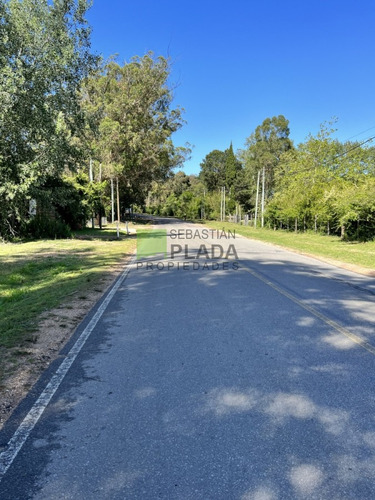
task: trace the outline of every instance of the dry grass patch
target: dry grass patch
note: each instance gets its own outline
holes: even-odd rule
[[[19,243],[0,243],[0,426],[29,389],[35,382],[40,374],[58,354],[62,347],[91,308],[107,289],[122,269],[136,248],[135,225],[130,225],[132,234],[126,235],[123,230],[118,241],[116,237],[116,230],[112,228],[103,231],[95,230],[87,230],[77,233],[75,238],[67,240],[50,240]]]

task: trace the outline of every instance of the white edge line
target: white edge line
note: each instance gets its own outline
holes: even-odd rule
[[[129,273],[135,261],[135,255],[128,262],[127,266],[102,303],[61,364],[43,391],[13,435],[7,445],[7,449],[0,454],[0,482],[15,459],[46,408],[59,387],[74,361],[92,332],[111,301],[113,297]]]

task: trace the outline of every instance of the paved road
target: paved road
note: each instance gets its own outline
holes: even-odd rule
[[[0,435],[3,478],[0,484],[0,500],[121,499],[137,500],[172,499],[180,500],[375,499],[375,280],[270,246],[240,238],[226,239],[217,234],[203,234],[203,227],[161,219],[157,227],[168,231],[168,249],[179,244],[184,253],[161,257],[133,263],[128,275],[77,332],[75,340],[82,334],[86,340],[80,351],[71,344],[71,367],[61,382],[52,378],[52,398],[34,427],[33,418],[49,399],[44,396],[30,414],[25,426],[16,432],[13,449],[6,444],[22,418],[52,375],[50,370]],[[210,253],[212,244],[230,248],[230,259],[207,259],[202,243]],[[185,243],[190,258],[200,249],[200,259],[185,259]],[[201,232],[191,239],[190,230]]]

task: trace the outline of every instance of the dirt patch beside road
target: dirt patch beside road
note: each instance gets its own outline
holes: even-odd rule
[[[41,316],[36,328],[35,334],[31,342],[21,348],[5,349],[0,349],[0,357],[2,361],[2,369],[5,376],[1,383],[0,390],[0,430],[14,410],[36,382],[44,370],[58,357],[61,350],[73,334],[86,315],[112,284],[129,260],[126,258],[110,269],[99,279],[94,288],[89,288],[85,292],[79,291],[70,295],[69,299],[58,307],[51,310]]]

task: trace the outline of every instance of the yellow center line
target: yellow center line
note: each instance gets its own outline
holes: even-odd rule
[[[318,318],[328,325],[360,346],[365,349],[372,354],[375,355],[375,347],[370,344],[357,335],[350,332],[348,330],[318,311],[312,307],[306,304],[293,295],[274,283],[269,280],[250,268],[242,265],[240,268],[248,272],[253,276],[272,288],[310,313],[314,316]]]

